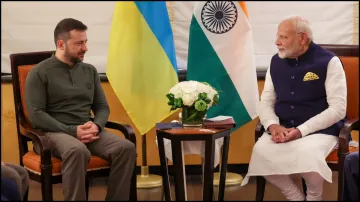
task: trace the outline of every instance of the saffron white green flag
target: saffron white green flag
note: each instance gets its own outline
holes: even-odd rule
[[[233,116],[238,128],[256,118],[259,102],[259,96],[257,83],[256,68],[254,60],[254,53],[251,27],[248,18],[246,6],[245,2],[223,1],[209,1],[196,3],[193,14],[190,27],[187,75],[187,80],[194,80],[203,82],[207,82],[219,91],[219,105],[210,108],[207,114],[208,118],[220,115]]]

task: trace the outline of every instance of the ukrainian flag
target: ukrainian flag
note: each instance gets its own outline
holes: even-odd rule
[[[141,134],[145,134],[158,122],[160,122],[173,113],[167,104],[166,94],[178,81],[175,50],[173,36],[165,1],[159,2],[117,2],[115,6],[109,43],[107,66],[106,72],[109,82],[121,103],[137,128]]]

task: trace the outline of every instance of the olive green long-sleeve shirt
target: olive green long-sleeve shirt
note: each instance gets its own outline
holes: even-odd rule
[[[81,62],[75,63],[72,68],[67,64],[62,62],[54,56],[41,62],[31,69],[26,79],[25,86],[25,95],[26,105],[30,121],[34,128],[39,129],[45,132],[63,132],[76,137],[77,126],[85,123],[90,120],[92,110],[95,116],[94,123],[98,125],[100,130],[103,129],[108,119],[110,111],[96,68],[89,64]]]

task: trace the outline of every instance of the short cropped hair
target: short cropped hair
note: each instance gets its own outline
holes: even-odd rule
[[[307,36],[309,39],[309,44],[312,40],[313,42],[313,35],[312,30],[310,24],[308,20],[301,16],[293,15],[295,16],[289,16],[283,19],[283,21],[287,21],[291,22],[294,26],[296,31],[296,33],[302,32],[307,34]]]
[[[69,38],[70,40],[70,31],[75,30],[85,31],[87,30],[87,26],[80,21],[72,18],[65,18],[59,22],[55,28],[54,33],[54,38],[55,46],[57,41],[62,39],[63,40],[66,42]]]

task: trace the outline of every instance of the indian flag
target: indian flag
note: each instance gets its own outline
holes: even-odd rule
[[[221,1],[209,1],[196,3],[190,27],[187,75],[187,80],[194,80],[209,83],[219,91],[219,105],[210,108],[207,114],[208,118],[220,115],[233,116],[237,126],[237,128],[256,118],[259,102],[259,98],[253,45],[252,32],[249,21],[245,2]]]

